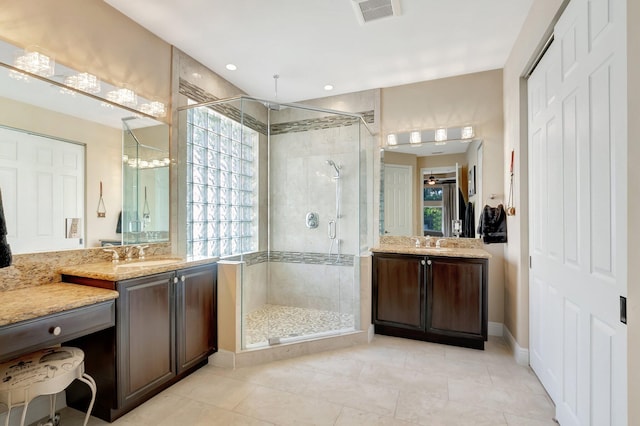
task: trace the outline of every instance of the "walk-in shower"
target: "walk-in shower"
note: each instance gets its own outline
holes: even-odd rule
[[[368,130],[361,115],[296,104],[281,104],[243,97],[181,108],[179,132],[186,143],[186,207],[184,213],[187,224],[185,243],[189,255],[220,256],[222,260],[237,261],[241,267],[240,306],[241,348],[248,349],[348,332],[359,328],[360,250],[366,214],[361,209],[367,192],[363,189],[364,165],[361,137]]]

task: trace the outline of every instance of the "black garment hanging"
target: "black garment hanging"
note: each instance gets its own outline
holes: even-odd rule
[[[502,204],[499,204],[496,208],[486,205],[485,205],[482,212],[477,230],[478,234],[482,236],[484,243],[507,243],[507,228],[506,213]]]
[[[7,232],[6,222],[4,212],[2,201],[2,195],[0,189],[0,268],[2,268],[10,266],[12,262],[12,256],[10,246],[7,242],[6,238]]]
[[[466,206],[464,223],[463,224],[463,232],[465,237],[470,238],[475,238],[475,215],[473,203],[470,201]]]

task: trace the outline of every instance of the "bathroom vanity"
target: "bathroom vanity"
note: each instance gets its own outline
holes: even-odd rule
[[[66,282],[116,290],[119,294],[115,307],[115,326],[64,343],[84,349],[86,370],[95,380],[99,390],[92,415],[111,422],[208,362],[208,356],[217,351],[217,319],[216,315],[217,265],[211,261],[188,262],[177,259],[161,259],[121,265],[107,263],[61,268],[62,279]],[[86,406],[89,396],[85,387],[73,383],[67,391],[67,405],[81,409]]]
[[[376,333],[479,349],[484,349],[484,343],[487,339],[488,312],[487,307],[487,285],[489,253],[479,248],[469,247],[448,247],[444,248],[416,247],[409,244],[383,244],[373,249],[372,274],[372,320]]]

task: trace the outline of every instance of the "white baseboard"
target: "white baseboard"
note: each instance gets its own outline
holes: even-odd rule
[[[504,337],[504,326],[502,323],[492,322],[488,322],[488,334],[489,336],[493,336]]]
[[[514,357],[518,365],[529,365],[529,353],[528,349],[523,348],[519,346],[519,345],[506,326],[504,328],[504,337],[507,343],[511,347]]]

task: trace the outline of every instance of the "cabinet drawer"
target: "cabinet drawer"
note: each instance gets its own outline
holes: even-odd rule
[[[58,344],[115,325],[115,301],[109,301],[97,304],[65,311],[6,326],[0,328],[0,360],[6,360],[24,353],[41,348]]]

